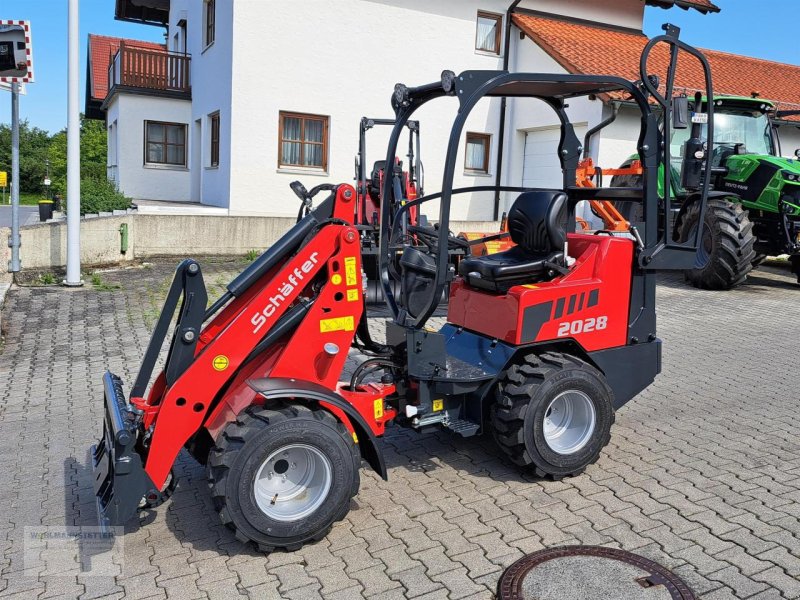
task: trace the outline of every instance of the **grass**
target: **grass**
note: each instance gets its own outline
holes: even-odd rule
[[[256,249],[252,249],[247,251],[245,257],[248,262],[252,262],[256,260],[262,253],[260,250]]]
[[[54,274],[47,272],[43,273],[39,276],[39,280],[42,285],[52,285],[56,283],[56,279]]]
[[[96,289],[100,291],[110,291],[117,290],[121,289],[121,286],[117,284],[110,284],[103,281],[99,274],[93,273],[90,279],[92,286]]]

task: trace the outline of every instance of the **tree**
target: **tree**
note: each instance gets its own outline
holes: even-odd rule
[[[107,135],[104,122],[98,120],[88,119],[81,115],[81,130],[80,134],[81,154],[81,180],[87,179],[97,181],[106,179]],[[50,160],[51,174],[53,183],[52,188],[55,193],[65,196],[66,192],[67,134],[65,129],[52,136],[49,148],[48,156]]]
[[[36,127],[31,127],[27,120],[21,120],[20,125],[20,191],[34,193],[42,191],[42,185],[46,172],[46,161],[51,140],[48,132]],[[11,143],[12,133],[10,124],[0,124],[0,170],[8,172],[10,178],[11,170]]]
[[[65,196],[66,190],[67,137],[65,129],[51,136],[44,130],[30,126],[27,120],[21,120],[20,125],[20,191],[30,193],[43,193],[43,181],[47,173],[47,163],[48,159],[52,192]],[[81,179],[101,180],[106,178],[106,168],[107,136],[105,126],[102,121],[87,119],[81,114],[81,130],[80,134],[81,152]],[[0,170],[11,173],[11,124],[0,124]]]

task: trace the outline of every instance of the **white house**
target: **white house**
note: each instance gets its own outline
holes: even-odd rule
[[[127,195],[139,200],[165,200],[210,206],[232,215],[294,215],[298,204],[287,184],[298,178],[310,187],[324,181],[351,182],[361,116],[392,118],[389,98],[396,82],[415,85],[437,81],[442,70],[493,69],[542,72],[604,73],[638,79],[638,57],[647,39],[641,32],[645,9],[680,7],[705,13],[719,11],[709,0],[518,0],[509,5],[509,0],[269,0],[117,0],[116,18],[165,26],[166,45],[153,50],[124,41],[104,57],[100,38],[91,35],[87,114],[106,119],[109,130],[109,174]],[[462,145],[455,185],[560,185],[555,114],[536,100],[509,100],[504,111],[499,99],[490,99],[472,113]],[[800,98],[800,68],[709,51],[719,93],[747,95],[756,90],[764,97],[788,104]],[[428,193],[438,190],[447,137],[458,103],[440,101],[418,110]],[[634,151],[640,126],[623,102],[616,121],[593,142],[592,155],[603,166],[617,166]],[[579,136],[608,117],[616,110],[608,98],[575,100],[568,109]],[[452,219],[490,220],[506,208],[507,197],[496,208],[492,193],[468,195],[454,205]],[[388,131],[374,130],[369,135],[370,161],[381,159]],[[784,154],[800,146],[800,133],[791,122],[783,129]],[[501,173],[497,161],[501,138],[504,158]],[[681,86],[699,86],[688,78]]]

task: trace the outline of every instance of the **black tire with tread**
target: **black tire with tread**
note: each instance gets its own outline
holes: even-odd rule
[[[725,198],[710,198],[707,203],[705,222],[711,233],[711,249],[708,262],[704,266],[685,271],[685,279],[697,288],[712,290],[728,290],[742,283],[752,269],[756,254],[754,248],[755,238],[752,225],[747,212],[740,204]],[[678,226],[679,238],[682,242],[688,240],[693,228],[699,219],[699,203],[694,203],[682,218]]]
[[[580,474],[588,466],[598,460],[601,450],[610,442],[610,430],[615,418],[612,392],[601,373],[587,363],[569,354],[548,352],[540,354],[530,354],[507,369],[497,387],[496,401],[491,408],[491,420],[494,437],[499,446],[516,465],[532,469],[537,476],[559,479]],[[544,412],[554,397],[568,389],[581,389],[593,400],[597,422],[593,438],[574,456],[559,455],[548,448],[541,432]]]
[[[300,404],[277,403],[266,406],[251,406],[238,415],[237,419],[227,425],[209,454],[207,465],[208,481],[215,507],[223,524],[234,530],[236,538],[245,543],[253,542],[260,551],[269,552],[278,549],[293,551],[307,543],[317,541],[326,535],[334,523],[345,517],[349,510],[350,501],[358,491],[360,482],[359,471],[362,457],[350,433],[329,411]],[[325,452],[332,464],[333,478],[328,496],[320,508],[306,518],[288,524],[270,520],[254,503],[252,477],[255,464],[263,462],[270,453],[284,444],[298,441],[312,444]],[[277,530],[285,529],[294,530],[288,535],[272,535],[264,529]]]

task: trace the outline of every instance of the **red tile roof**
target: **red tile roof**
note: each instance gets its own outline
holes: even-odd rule
[[[570,73],[615,75],[630,80],[639,80],[639,58],[648,38],[641,32],[585,24],[567,20],[526,14],[514,14],[513,21],[524,33],[540,46]],[[800,108],[800,66],[786,64],[711,50],[703,50],[712,68],[712,76],[716,94],[750,96],[754,92],[777,103]],[[676,87],[696,90],[704,87],[704,78],[700,64],[695,60],[682,61],[678,69]],[[668,62],[668,54],[665,44],[655,48],[651,57],[650,73],[659,74],[664,79]]]
[[[88,49],[88,75],[90,79],[89,87],[92,99],[104,100],[108,92],[108,70],[111,59],[118,49],[121,42],[128,46],[132,46],[154,50],[166,51],[165,45],[151,42],[89,34]]]
[[[703,13],[714,12],[719,12],[720,8],[718,7],[709,0],[646,0],[647,4],[654,6],[658,6],[662,8],[669,8],[676,6],[688,10],[689,8],[693,8]]]

